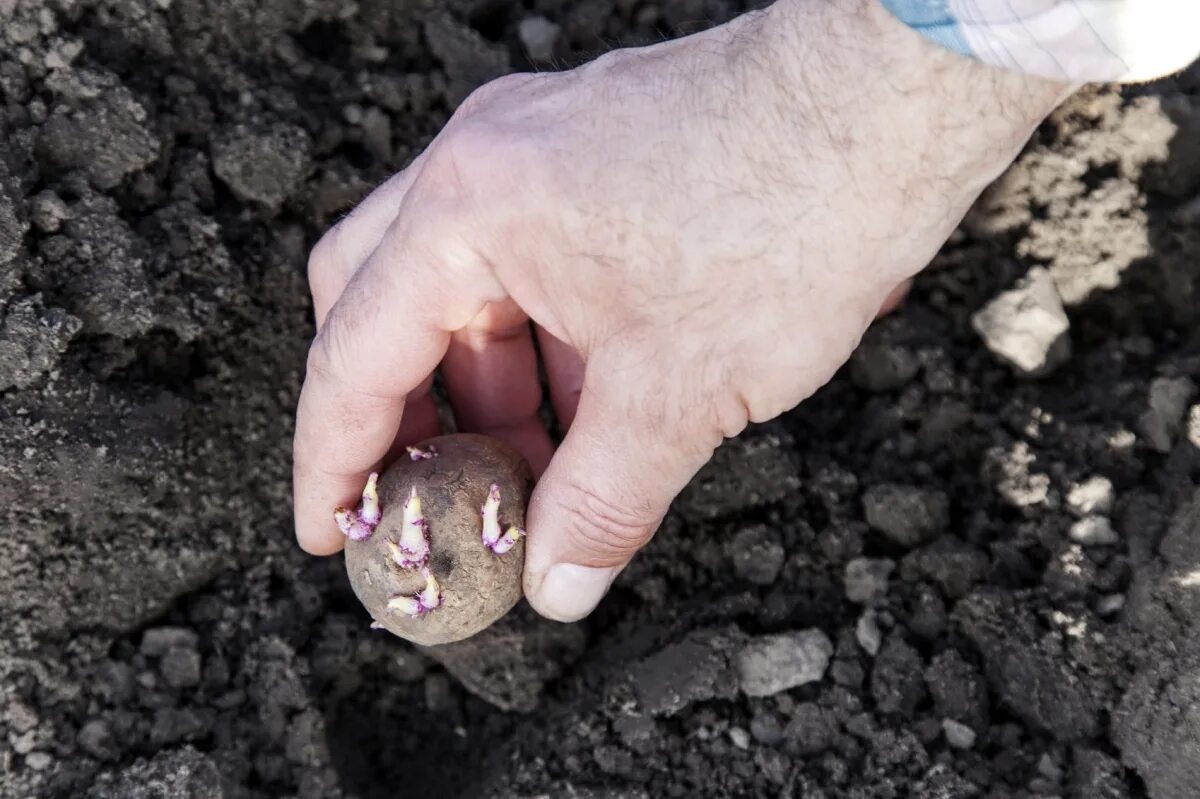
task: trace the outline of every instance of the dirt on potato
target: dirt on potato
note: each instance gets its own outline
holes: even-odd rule
[[[290,521],[290,435],[311,324],[304,258],[322,230],[423,147],[473,86],[509,71],[575,64],[618,44],[645,44],[726,20],[744,8],[726,0],[495,1],[12,0],[0,3],[0,734],[0,796],[200,799],[391,797],[403,790],[438,797],[1037,797],[1193,797],[1200,744],[1200,494],[1200,328],[1200,70],[1143,87],[1086,89],[1055,113],[947,243],[899,313],[876,324],[848,368],[806,404],[726,445],[681,496],[648,549],[623,573],[597,614],[577,626],[538,621],[526,605],[436,658],[369,626],[339,558],[311,559],[296,548]]]
[[[459,433],[419,442],[415,447],[431,457],[414,460],[403,456],[382,473],[377,487],[384,516],[369,539],[347,542],[345,554],[347,575],[354,592],[375,621],[394,634],[424,647],[457,642],[481,632],[509,612],[522,598],[522,577],[525,542],[523,537],[508,551],[498,555],[483,544],[481,511],[493,485],[499,498],[499,516],[505,528],[514,525],[524,530],[525,510],[534,483],[531,471],[519,454],[491,438]],[[413,495],[419,498],[430,547],[426,568],[437,586],[438,606],[415,615],[388,609],[392,597],[419,595],[429,583],[420,568],[399,569],[388,545],[401,541],[404,503]]]

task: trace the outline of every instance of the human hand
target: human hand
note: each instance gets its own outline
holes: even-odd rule
[[[847,359],[890,292],[927,264],[981,190],[1010,162],[1035,126],[1064,95],[1066,87],[996,70],[941,51],[892,19],[872,0],[785,0],[701,34],[647,48],[616,51],[571,72],[510,76],[484,86],[469,98],[427,150],[326,234],[311,254],[310,279],[318,328],[298,409],[294,469],[297,536],[306,551],[329,555],[343,545],[330,510],[354,500],[368,472],[402,445],[439,433],[429,382],[440,368],[460,426],[514,444],[542,475],[529,508],[525,591],[534,609],[554,619],[575,620],[590,612],[629,558],[651,537],[673,499],[724,439],[796,405],[825,383]],[[551,402],[568,432],[556,453],[536,414],[540,402],[535,336],[549,377]]]

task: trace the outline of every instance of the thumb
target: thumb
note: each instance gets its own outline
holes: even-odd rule
[[[648,390],[614,397],[615,392],[595,392],[585,380],[575,420],[533,493],[527,517],[528,531],[524,577],[526,598],[539,614],[558,621],[576,621],[591,613],[629,560],[654,534],[674,498],[711,456],[722,435],[714,430],[706,433],[685,422],[681,412],[667,412],[662,394]]]

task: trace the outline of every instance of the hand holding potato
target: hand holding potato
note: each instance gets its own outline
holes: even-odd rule
[[[570,72],[511,76],[486,85],[466,101],[431,147],[325,235],[311,255],[310,278],[318,327],[296,421],[295,488],[297,535],[307,551],[327,555],[343,546],[330,509],[357,496],[367,475],[411,443],[439,433],[430,390],[431,374],[440,368],[461,428],[498,438],[523,454],[540,478],[529,505],[524,590],[535,609],[553,619],[575,620],[591,612],[621,568],[652,535],[671,502],[724,438],[791,408],[824,384],[844,362],[889,294],[928,262],[980,191],[1009,163],[1035,126],[1065,93],[1064,86],[988,68],[941,50],[895,21],[874,0],[786,0],[692,37],[637,50],[617,51]],[[556,453],[539,421],[538,351],[549,375],[550,398],[568,433]]]

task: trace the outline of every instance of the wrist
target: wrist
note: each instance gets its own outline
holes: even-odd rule
[[[1010,164],[1039,123],[1072,92],[1070,85],[991,67],[937,46],[896,19],[876,0],[779,0],[761,15],[761,34],[776,81],[792,89],[792,107],[783,124],[793,130],[822,130],[829,156],[845,166],[840,179],[849,187],[861,187],[858,201],[874,208],[900,239],[923,220],[951,215],[947,235],[978,194]]]

